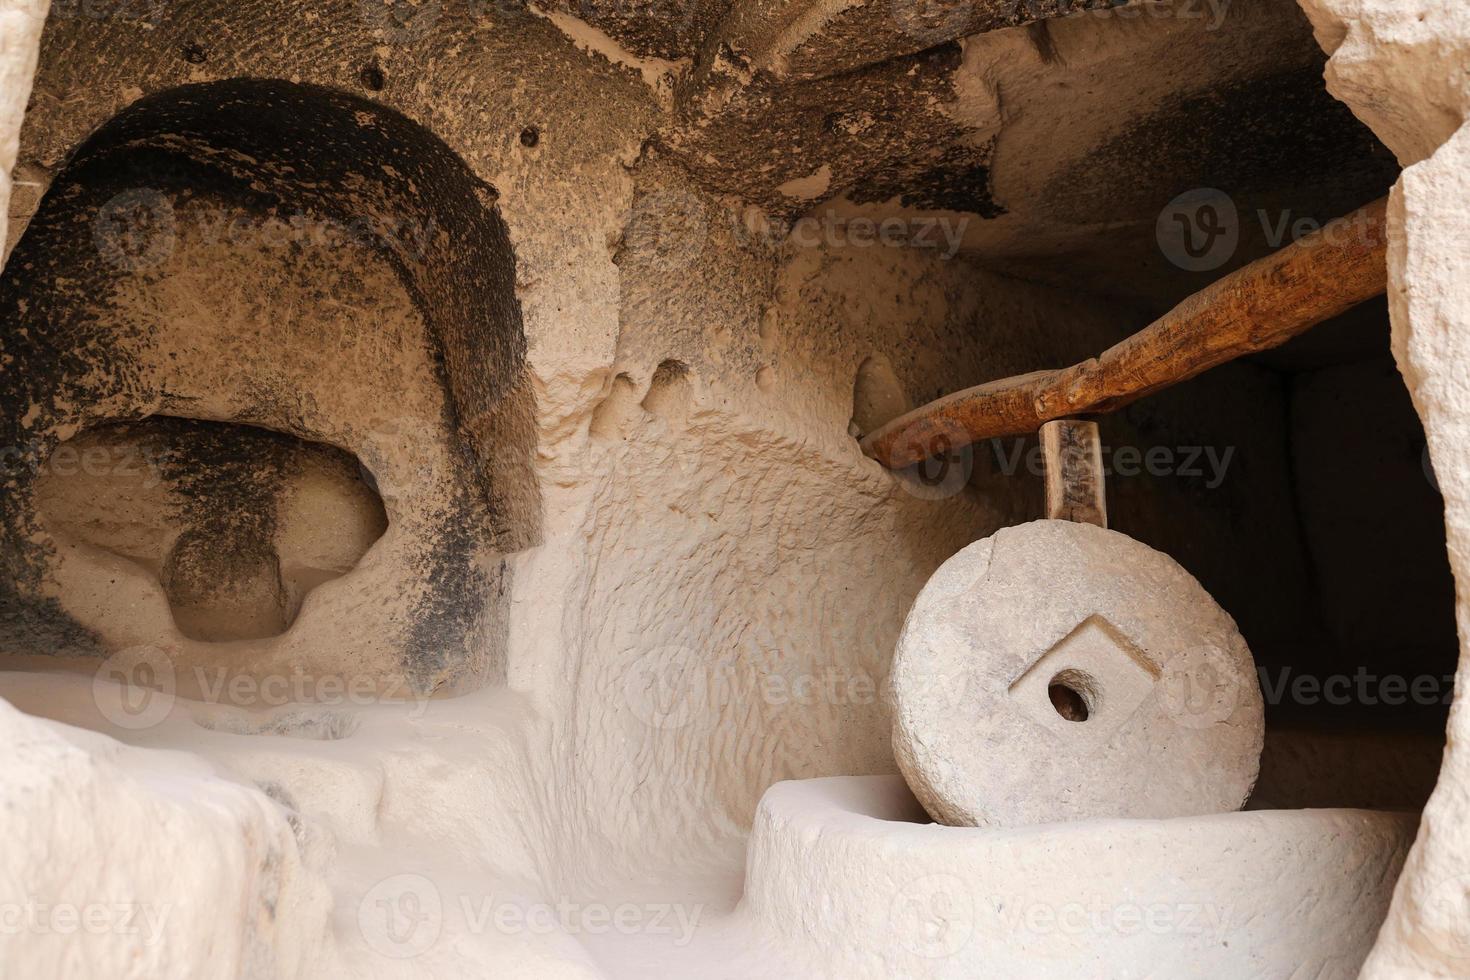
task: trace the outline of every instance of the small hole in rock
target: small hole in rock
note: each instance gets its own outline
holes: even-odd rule
[[[849,428],[858,439],[908,411],[911,405],[891,363],[884,355],[869,356],[858,367],[853,389],[853,411]]]
[[[380,66],[370,64],[363,67],[360,74],[360,80],[364,87],[371,91],[382,91],[386,85],[386,75]]]
[[[196,43],[190,43],[183,47],[181,53],[184,60],[191,64],[197,65],[205,63],[207,59],[207,53],[203,47]]]
[[[528,126],[521,131],[520,136],[520,141],[522,145],[528,148],[533,148],[539,144],[540,135],[538,127],[533,126]]]
[[[1090,715],[1087,699],[1068,679],[1059,674],[1048,687],[1048,695],[1054,708],[1061,717],[1074,722],[1085,722]]]
[[[691,372],[686,364],[676,359],[666,359],[657,366],[650,381],[650,387],[641,404],[646,411],[670,421],[679,422],[686,421],[690,411],[693,395]]]

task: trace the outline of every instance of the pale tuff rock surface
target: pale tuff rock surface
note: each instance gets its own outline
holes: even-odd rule
[[[744,911],[812,971],[786,974],[863,978],[1082,977],[1255,978],[1299,976],[1351,980],[1366,954],[1415,826],[1412,815],[1347,809],[1238,813],[1174,820],[1104,820],[999,831],[918,824],[923,816],[898,777],[836,777],[779,783],[767,793],[758,812],[749,850]]]
[[[28,713],[48,712],[65,725],[3,713],[17,769],[0,822],[29,846],[4,855],[0,885],[45,905],[124,893],[119,901],[173,903],[160,945],[149,932],[88,935],[75,973],[53,969],[59,936],[31,947],[7,935],[5,965],[19,976],[139,977],[472,978],[731,977],[752,980],[828,977],[1117,976],[1246,977],[1286,975],[1299,963],[1332,980],[1352,976],[1366,951],[1413,833],[1413,815],[1338,809],[1237,814],[1167,820],[1105,820],[996,831],[933,826],[898,776],[785,781],[765,793],[745,857],[745,884],[692,865],[654,889],[640,879],[598,892],[568,893],[544,858],[555,846],[539,802],[555,776],[539,759],[544,722],[513,692],[486,690],[457,699],[367,706],[356,712],[297,706],[266,714],[166,698],[152,728],[130,730],[121,687],[74,676],[0,673],[0,695]],[[248,912],[259,893],[267,907],[235,932],[221,927]],[[636,929],[593,917],[621,910]],[[138,738],[147,748],[122,746],[114,737]]]
[[[181,682],[268,681],[305,662],[374,680],[399,671],[471,693],[430,706],[279,704],[253,711],[187,701],[159,728],[126,732],[99,722],[84,679],[5,674],[5,697],[24,709],[150,747],[149,772],[219,771],[270,792],[205,778],[170,798],[202,812],[165,851],[129,813],[152,806],[150,785],[134,779],[88,828],[116,844],[26,849],[15,880],[44,894],[61,872],[106,874],[148,896],[161,875],[233,889],[208,918],[177,919],[186,936],[150,954],[184,977],[237,967],[235,922],[245,920],[256,856],[292,824],[332,890],[328,940],[314,905],[269,940],[278,976],[809,976],[832,970],[820,930],[814,956],[776,953],[770,940],[835,901],[887,908],[865,849],[847,864],[811,845],[822,835],[806,826],[796,844],[851,877],[811,893],[812,868],[752,858],[752,901],[779,888],[791,899],[735,911],[752,816],[773,781],[893,770],[881,686],[905,610],[944,557],[1038,510],[1024,446],[987,447],[968,468],[926,485],[865,460],[848,432],[860,366],[875,357],[891,366],[884,403],[917,403],[978,380],[1071,362],[1104,348],[1191,287],[1164,267],[1152,235],[1161,176],[1196,183],[1223,172],[1270,191],[1284,162],[1329,216],[1375,195],[1381,160],[1361,158],[1366,132],[1320,90],[1320,56],[1290,0],[1238,0],[1227,19],[1077,17],[1018,29],[790,89],[757,84],[722,109],[667,113],[668,90],[570,21],[477,1],[312,4],[241,0],[193,4],[71,4],[52,20],[19,162],[36,184],[10,222],[53,237],[31,243],[27,324],[51,328],[37,303],[66,304],[90,340],[59,400],[27,394],[15,415],[62,439],[118,410],[252,421],[350,452],[372,471],[390,526],[351,571],[312,590],[288,632],[238,648],[180,641],[156,581],[80,550],[41,563],[106,651],[137,639],[167,638]],[[1202,491],[1199,478],[1116,480],[1113,511],[1135,536],[1179,558],[1254,637],[1293,635],[1310,597],[1287,497],[1283,390],[1273,370],[1239,363],[1106,421],[1117,446],[1233,447],[1251,461]],[[184,85],[240,99],[215,137],[210,158],[268,164],[255,178],[281,192],[281,166],[343,161],[351,172],[311,201],[353,212],[365,203],[428,248],[381,261],[309,246],[302,259],[259,238],[253,200],[156,185],[148,166],[66,174],[87,138],[122,114],[131,133],[168,134]],[[1272,960],[1355,970],[1397,866],[1400,835],[1337,813],[1289,816],[1345,847],[1305,870],[1356,907],[1301,900],[1299,915],[1255,920],[1228,964],[1260,939]],[[165,192],[179,235],[150,270],[102,269],[84,209],[77,240],[39,192],[54,179],[80,210],[140,188]],[[1215,876],[1261,875],[1271,862],[1206,861],[1230,840],[1199,833],[1191,817],[1134,837],[1105,874],[1146,871],[1160,903],[1177,893],[1153,831],[1200,845],[1173,849]],[[680,903],[694,930],[624,934],[574,918],[546,931],[494,928],[497,909],[613,909],[644,897]],[[921,214],[927,247],[882,248],[834,220],[853,215]],[[494,211],[507,231],[498,289],[462,290],[493,265],[465,246],[465,215]],[[1109,975],[1111,962],[1148,963],[1161,946],[1134,935],[1101,964],[1085,936],[1056,958],[1061,976]],[[888,950],[929,925],[921,901],[861,941]],[[290,137],[252,144],[253,121],[284,99],[295,109]],[[399,164],[454,160],[472,198],[425,209],[456,181]],[[909,856],[908,829],[880,823],[863,831],[887,861]],[[111,936],[81,976],[117,975],[129,940]],[[975,975],[963,955],[928,957],[908,975]],[[35,22],[2,49],[28,84]],[[783,183],[820,174],[824,199],[774,198]],[[927,826],[935,865],[960,863],[948,828]],[[0,132],[13,142],[25,93],[7,85]],[[109,309],[95,309],[77,270],[102,272]],[[5,376],[45,382],[55,365],[42,356]],[[738,52],[713,52],[700,71],[739,73]],[[486,515],[450,493],[488,482]],[[1147,110],[1118,96],[1147,68]],[[238,206],[248,220],[244,238],[215,233]],[[516,309],[517,328],[488,338],[476,330]],[[995,274],[1007,255],[1017,275],[1056,277],[1053,288]],[[778,218],[810,206],[810,221],[789,238]],[[1079,824],[1078,854],[1110,843]],[[494,311],[464,307],[470,294],[497,297]],[[49,938],[31,975],[52,976]],[[686,54],[624,42],[644,58]],[[705,173],[702,187],[664,154]]]
[[[308,865],[303,843],[283,807],[256,788],[232,782],[196,755],[128,747],[105,735],[29,717],[0,700],[0,734],[7,746],[4,780],[0,780],[0,830],[7,844],[0,852],[0,901],[5,919],[0,934],[0,958],[6,975],[36,977],[232,978],[246,976],[310,976],[330,952],[331,898],[318,872]]]
[[[1464,639],[1470,629],[1470,470],[1463,450],[1470,438],[1470,404],[1464,380],[1470,367],[1470,130],[1464,128],[1470,101],[1470,6],[1426,0],[1400,4],[1385,0],[1305,0],[1320,43],[1332,55],[1327,74],[1329,88],[1377,132],[1407,166],[1392,195],[1390,210],[1389,294],[1394,354],[1424,424],[1435,474],[1444,498],[1446,538],[1457,585],[1457,617],[1462,643],[1462,658],[1442,769],[1377,944],[1364,970],[1367,977],[1459,977],[1470,973],[1470,814],[1470,713],[1466,712]]]
[[[0,277],[0,319],[36,322],[0,338],[9,379],[0,444],[8,448],[0,522],[10,530],[0,602],[9,628],[1,642],[8,654],[45,650],[73,657],[149,643],[180,665],[211,664],[258,672],[370,672],[388,686],[447,691],[504,679],[504,555],[535,537],[538,503],[531,470],[521,310],[507,301],[514,279],[513,252],[490,189],[424,127],[350,93],[272,81],[229,80],[138,101],[71,153]],[[283,626],[283,542],[270,526],[290,523],[278,476],[259,451],[264,429],[344,450],[385,508],[391,525],[376,552],[302,607],[296,631],[251,626],[252,650],[227,652],[170,621],[171,567],[196,580],[188,604],[220,608],[205,579],[239,583],[246,594],[234,618]],[[170,460],[155,457],[154,476],[174,485],[175,526],[213,560],[175,549],[161,574],[123,565],[41,518],[38,497],[46,461],[77,432],[157,416],[223,423],[185,479],[169,479]],[[100,458],[149,459],[114,438]],[[149,524],[143,513],[119,516]]]
[[[79,392],[56,406],[49,363],[14,414],[34,421],[26,435],[157,408],[278,428],[352,452],[374,474],[390,526],[351,571],[312,590],[288,631],[235,651],[173,635],[165,589],[136,569],[112,582],[114,566],[72,547],[34,562],[64,612],[109,651],[137,641],[165,647],[182,680],[332,667],[375,679],[409,668],[419,690],[505,683],[527,695],[548,720],[544,862],[571,881],[711,861],[735,869],[759,794],[777,778],[893,770],[881,687],[904,613],[935,566],[973,540],[1036,514],[1039,485],[1020,440],[989,447],[933,485],[890,473],[863,457],[848,430],[860,364],[879,356],[892,366],[894,400],[915,404],[981,379],[1071,362],[1098,351],[1147,318],[1130,303],[1016,280],[949,250],[963,222],[936,212],[910,230],[929,244],[887,248],[819,211],[794,235],[737,200],[711,195],[645,141],[668,120],[640,75],[584,51],[547,20],[488,3],[419,4],[428,19],[399,31],[353,4],[317,8],[255,1],[140,8],[134,19],[52,18],[20,161],[79,191],[77,209],[154,181],[147,157],[125,172],[133,141],[103,141],[112,156],[78,173],[79,146],[102,127],[166,136],[179,120],[210,135],[211,159],[249,157],[289,218],[297,205],[281,168],[336,160],[350,179],[312,188],[312,202],[389,211],[403,232],[444,227],[449,248],[382,261],[303,244],[302,257],[251,234],[261,214],[226,194],[167,195],[179,233],[159,265],[131,272],[101,266],[88,235],[74,242],[47,202],[31,219],[33,274],[15,277],[31,310],[63,308],[93,345],[67,369]],[[1120,481],[1113,511],[1133,535],[1181,559],[1253,635],[1292,636],[1309,598],[1287,500],[1281,388],[1272,371],[1241,363],[1108,423],[1116,446],[1235,447],[1253,461],[1204,494],[1201,476]],[[1104,89],[1083,85],[1094,46],[1109,64],[1134,62],[1156,40],[1204,36],[1210,22],[1102,19],[1055,24],[1072,91],[1094,91],[1116,121],[1127,108]],[[502,215],[515,263],[504,304],[519,306],[526,352],[520,365],[511,336],[470,337],[488,318],[449,302],[493,264],[469,253],[461,217],[490,208]],[[869,160],[878,142],[914,166],[913,140],[868,131],[856,91],[802,110],[802,123],[840,133],[838,150]],[[476,386],[517,368],[535,415],[504,438],[481,438],[494,397]],[[950,100],[950,54],[926,68],[925,113],[910,80],[884,118],[919,127]],[[449,495],[483,475],[503,491],[502,469],[534,476],[530,493],[499,493],[485,515]],[[481,193],[466,212],[412,194],[461,186],[444,171],[405,168],[447,156]],[[1241,18],[1246,34],[1212,33],[1215,71],[1243,47],[1260,54],[1260,20]],[[1050,75],[1029,48],[1027,127],[1047,105],[1089,110],[1030,86]],[[259,146],[252,124],[285,103],[296,121],[284,138]],[[1289,4],[1274,15],[1295,64],[1311,40]],[[109,304],[98,310],[80,280],[46,287],[86,260]],[[966,58],[967,92],[1009,54]],[[217,234],[215,218],[240,206],[246,235]],[[222,94],[234,101],[227,120],[198,112]],[[1249,572],[1271,561],[1281,572],[1267,587]],[[677,710],[647,712],[650,691]],[[1213,84],[1190,66],[1189,85]]]
[[[1001,530],[950,558],[921,590],[899,640],[891,674],[895,756],[916,793],[935,818],[956,826],[1003,827],[1102,817],[1171,817],[1235,811],[1244,803],[1257,777],[1263,737],[1263,707],[1250,652],[1231,619],[1173,559],[1112,530],[1066,521],[1040,521]]]
[[[1329,91],[1348,106],[1397,157],[1405,167],[1431,157],[1464,123],[1470,98],[1470,64],[1465,63],[1465,39],[1470,26],[1470,8],[1441,0],[1301,0],[1301,7],[1311,21],[1319,45],[1331,56],[1324,71]]]
[[[12,172],[15,168],[19,150],[21,126],[37,65],[39,43],[50,0],[3,0],[0,4],[0,242],[6,239],[6,221],[12,189]]]

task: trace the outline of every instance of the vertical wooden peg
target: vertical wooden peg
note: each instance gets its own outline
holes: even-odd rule
[[[1107,527],[1106,489],[1098,425],[1094,422],[1071,419],[1061,419],[1045,423],[1040,430],[1045,472],[1045,517]]]

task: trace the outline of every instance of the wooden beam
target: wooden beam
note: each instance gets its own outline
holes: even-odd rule
[[[890,468],[901,468],[986,438],[1032,433],[1052,419],[1109,412],[1241,356],[1277,347],[1314,326],[1386,291],[1386,199],[1380,199],[1226,276],[1188,298],[1153,323],[1098,356],[1070,367],[1006,378],[951,394],[891,421],[862,439],[863,451]]]
[[[1047,519],[1073,521],[1107,527],[1105,480],[1098,423],[1073,419],[1048,421],[1040,429],[1040,440],[1043,451],[1045,486],[1045,515]]]

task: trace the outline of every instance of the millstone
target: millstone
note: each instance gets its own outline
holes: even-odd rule
[[[1115,531],[1068,521],[1040,521],[1000,531],[963,549],[941,566],[921,591],[902,630],[891,674],[894,750],[911,788],[936,821],[960,826],[1012,826],[1105,817],[1161,818],[1232,811],[1244,805],[1257,777],[1263,734],[1263,704],[1250,652],[1233,621],[1194,578],[1169,557]]]

